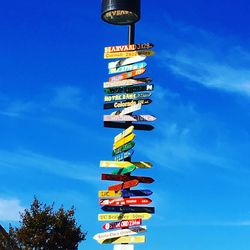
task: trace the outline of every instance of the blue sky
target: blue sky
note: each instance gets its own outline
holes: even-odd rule
[[[150,221],[144,221],[148,228],[146,245],[136,245],[134,249],[207,250],[248,250],[250,246],[249,234],[250,230],[250,157],[249,153],[250,143],[249,127],[250,123],[250,54],[249,3],[245,1],[202,1],[194,0],[158,1],[156,5],[153,1],[143,0],[142,5],[142,19],[136,26],[136,43],[150,42],[155,44],[156,55],[146,60],[148,64],[146,76],[152,77],[155,85],[152,104],[143,107],[142,113],[155,115],[158,119],[154,122],[155,130],[150,132],[136,131],[134,161],[150,161],[155,165],[149,170],[136,170],[135,174],[154,177],[155,183],[139,187],[154,190],[152,198],[157,211]],[[106,189],[109,183],[100,180],[101,172],[110,172],[99,168],[99,160],[112,160],[111,153],[113,138],[120,130],[103,128],[102,119],[103,92],[102,83],[108,79],[107,60],[102,59],[104,46],[127,44],[127,28],[108,25],[100,20],[100,1],[89,1],[88,7],[84,1],[9,1],[3,2],[0,11],[0,147],[0,223],[7,228],[10,222],[15,225],[19,218],[19,212],[30,205],[35,194],[42,202],[50,203],[55,202],[57,208],[62,204],[67,208],[75,206],[78,223],[89,233],[87,239],[78,249],[110,249],[114,247],[98,245],[91,237],[101,231],[102,223],[97,221],[97,214],[102,212],[98,205],[97,191],[101,189]]]

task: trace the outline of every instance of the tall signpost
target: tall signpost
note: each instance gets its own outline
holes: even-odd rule
[[[104,97],[104,107],[105,113],[103,119],[104,123],[104,127],[124,129],[115,134],[112,149],[112,160],[100,160],[100,167],[110,170],[110,173],[103,173],[100,180],[113,181],[113,185],[108,186],[106,190],[99,191],[99,205],[105,213],[98,214],[98,220],[106,222],[101,226],[105,231],[96,234],[93,238],[100,244],[114,244],[114,250],[134,250],[134,244],[146,242],[146,235],[147,227],[143,225],[144,221],[150,219],[155,212],[155,207],[148,206],[152,201],[149,197],[153,192],[148,189],[140,189],[140,183],[148,185],[154,181],[151,177],[145,176],[138,176],[133,173],[139,168],[149,172],[152,166],[151,162],[137,161],[132,161],[133,149],[135,145],[135,131],[140,130],[149,131],[155,128],[149,123],[157,119],[153,115],[147,114],[134,114],[134,112],[138,113],[144,106],[152,103],[151,97],[154,86],[150,77],[143,76],[148,66],[145,60],[148,56],[154,55],[153,44],[149,42],[135,43],[135,23],[140,20],[140,0],[102,0],[102,20],[110,24],[117,25],[128,25],[128,40],[127,44],[117,45],[112,45],[104,48],[104,59],[115,60],[108,63],[107,69],[109,74],[108,78],[103,84],[105,96]],[[105,112],[112,109],[110,113]]]

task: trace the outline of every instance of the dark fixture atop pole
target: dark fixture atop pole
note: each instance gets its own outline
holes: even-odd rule
[[[104,21],[115,25],[130,25],[135,23],[140,20],[140,0],[102,0],[102,12],[101,16]]]
[[[135,42],[135,23],[140,20],[140,0],[102,0],[102,12],[101,16],[103,20],[104,21],[110,24],[117,25],[129,25],[128,32],[128,43],[130,44],[134,44]]]

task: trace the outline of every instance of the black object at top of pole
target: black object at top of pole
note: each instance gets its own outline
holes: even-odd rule
[[[121,25],[129,25],[134,23],[140,20],[140,0],[102,0],[102,12],[101,16],[104,21],[110,23],[110,24]]]

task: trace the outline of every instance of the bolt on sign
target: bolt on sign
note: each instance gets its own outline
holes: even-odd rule
[[[154,45],[151,43],[143,43],[139,44],[130,44],[109,46],[104,48],[104,59],[121,58],[107,64],[108,74],[116,74],[110,77],[107,76],[103,84],[104,92],[104,112],[103,117],[104,127],[114,128],[114,136],[110,141],[110,158],[106,160],[100,160],[100,166],[103,171],[101,175],[101,181],[113,181],[112,185],[106,184],[105,189],[98,192],[98,205],[104,213],[98,214],[98,221],[105,221],[101,228],[104,231],[96,234],[93,238],[100,244],[114,244],[114,250],[134,250],[134,244],[141,244],[146,242],[146,226],[142,226],[142,222],[150,219],[155,212],[155,207],[147,206],[152,203],[152,199],[146,198],[154,193],[150,189],[141,189],[141,184],[149,185],[155,180],[149,176],[147,171],[151,171],[153,163],[143,161],[132,161],[132,155],[134,158],[135,146],[136,130],[149,131],[155,128],[149,123],[155,121],[156,117],[140,111],[153,102],[150,98],[154,89],[154,84],[149,84],[153,81],[151,77],[145,76],[148,65],[145,61],[148,56],[154,55],[154,51],[150,50]],[[147,176],[135,175],[138,168],[142,171],[146,171]],[[123,15],[123,11],[113,12],[111,11],[108,15],[119,14]]]

